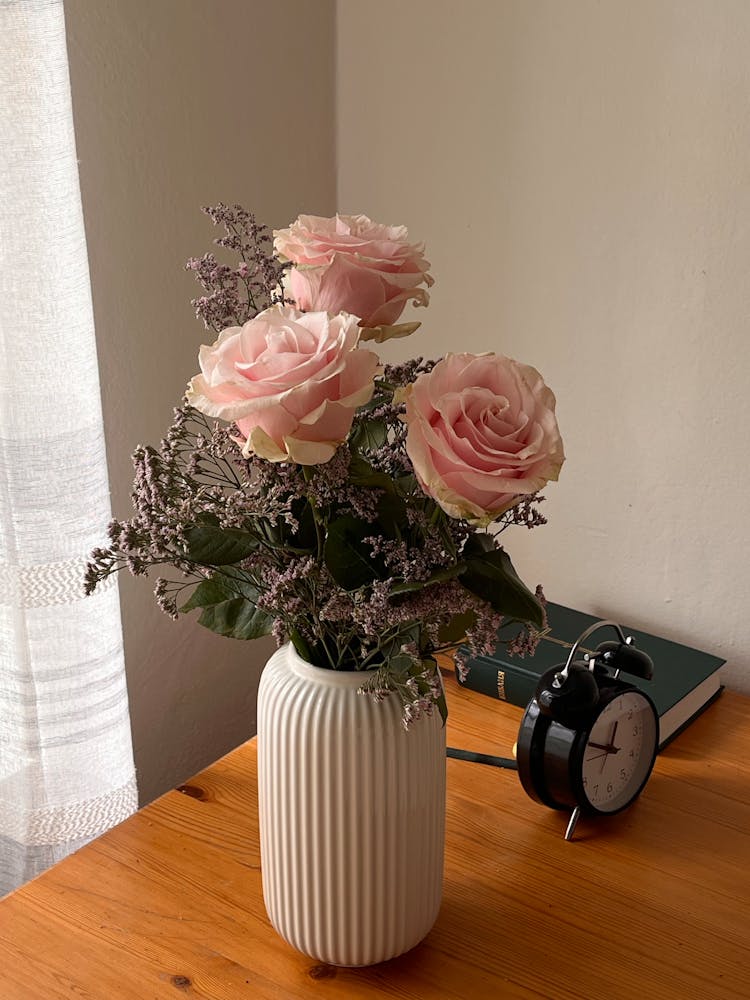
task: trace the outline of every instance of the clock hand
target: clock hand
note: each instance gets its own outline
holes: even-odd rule
[[[590,742],[586,745],[602,751],[607,755],[611,754],[615,754],[619,752],[621,748],[617,747],[612,744],[605,745],[592,742]]]

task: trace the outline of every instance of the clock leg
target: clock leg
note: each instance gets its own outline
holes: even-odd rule
[[[580,807],[576,806],[571,815],[564,837],[565,841],[571,841],[573,837],[578,820],[581,812]]]

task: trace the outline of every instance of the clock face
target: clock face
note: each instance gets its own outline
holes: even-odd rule
[[[614,812],[624,807],[640,792],[652,768],[658,742],[658,720],[649,701],[639,691],[624,691],[606,704],[589,731],[583,751],[582,778],[584,795],[592,807],[599,812]]]

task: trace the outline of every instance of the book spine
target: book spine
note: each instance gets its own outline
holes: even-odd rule
[[[463,681],[457,668],[456,675],[459,684],[466,688],[524,708],[535,694],[538,678],[534,675],[519,672],[514,667],[504,664],[499,667],[496,663],[473,658],[468,663],[468,673]]]

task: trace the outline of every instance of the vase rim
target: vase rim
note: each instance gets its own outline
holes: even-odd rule
[[[291,642],[287,642],[277,651],[284,654],[287,665],[296,675],[319,682],[348,687],[359,687],[368,678],[377,673],[377,668],[366,670],[336,670],[332,668],[318,666],[310,663],[301,657]]]

